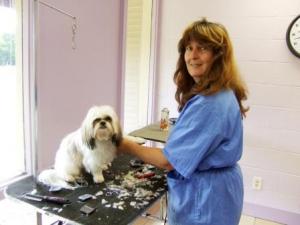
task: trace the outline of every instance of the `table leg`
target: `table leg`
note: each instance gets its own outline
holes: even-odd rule
[[[36,215],[36,220],[37,218],[36,223],[38,225],[42,225],[42,214],[39,212],[37,212]]]
[[[160,219],[161,221],[165,221],[167,214],[167,191],[160,199]]]

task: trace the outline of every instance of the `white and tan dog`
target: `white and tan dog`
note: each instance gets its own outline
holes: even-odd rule
[[[102,171],[108,168],[108,165],[112,162],[116,155],[117,148],[116,147],[122,139],[122,133],[118,117],[112,107],[108,106],[93,106],[88,112],[80,128],[66,136],[62,141],[56,154],[54,168],[43,171],[38,177],[39,181],[47,185],[61,187],[71,189],[75,189],[67,182],[74,182],[81,178],[83,169],[92,174],[95,183],[100,183],[104,181]]]

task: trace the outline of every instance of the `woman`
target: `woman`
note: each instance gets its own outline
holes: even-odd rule
[[[174,77],[174,81],[177,86],[175,97],[178,103],[180,115],[170,134],[164,149],[140,146],[126,139],[122,141],[119,147],[119,151],[134,155],[149,163],[169,171],[167,176],[168,186],[168,224],[175,225],[237,225],[240,219],[243,201],[243,184],[241,170],[237,163],[242,154],[243,136],[242,119],[248,109],[243,106],[242,101],[247,99],[246,88],[241,80],[235,64],[232,45],[226,30],[222,25],[204,20],[194,22],[188,26],[178,44],[179,56]]]

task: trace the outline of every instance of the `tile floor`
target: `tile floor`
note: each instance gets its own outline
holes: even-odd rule
[[[0,225],[35,225],[35,213],[32,208],[25,207],[21,204],[15,202],[8,199],[3,199],[5,200],[0,201]],[[243,214],[239,225],[283,225],[278,223],[248,216]],[[162,225],[164,223],[154,218],[139,217],[132,225]],[[151,207],[148,212],[155,217],[159,217],[160,212],[159,210],[160,206],[158,202]],[[52,224],[56,219],[51,217],[43,216],[43,225],[48,225]]]

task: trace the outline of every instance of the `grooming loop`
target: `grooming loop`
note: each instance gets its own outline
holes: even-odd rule
[[[53,10],[62,14],[71,18],[72,18],[73,21],[72,22],[71,31],[72,29],[72,37],[71,41],[72,39],[71,45],[73,50],[75,50],[77,48],[76,41],[76,35],[78,26],[77,23],[77,18],[74,16],[66,12],[51,5],[42,1],[37,0],[37,2]]]

